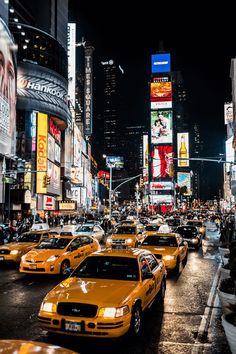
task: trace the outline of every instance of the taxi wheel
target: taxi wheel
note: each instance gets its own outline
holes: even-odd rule
[[[141,331],[142,319],[142,312],[141,308],[139,304],[136,304],[133,309],[129,333],[132,337],[138,337]]]
[[[66,275],[68,274],[67,271],[70,267],[70,265],[69,261],[66,260],[62,262],[60,270],[60,274],[62,275]]]
[[[181,272],[180,271],[181,266],[180,268],[181,263],[179,258],[177,258],[177,260],[175,268],[174,267],[173,272],[176,276],[177,275]]]
[[[164,301],[166,288],[166,281],[164,277],[162,280],[160,289],[158,295],[158,300],[162,302]]]

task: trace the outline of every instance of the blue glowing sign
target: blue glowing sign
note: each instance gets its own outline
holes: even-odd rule
[[[152,55],[151,61],[152,69],[152,73],[159,73],[164,72],[162,73],[170,72],[171,69],[170,64],[170,54],[168,53],[164,53],[166,54],[156,54]]]

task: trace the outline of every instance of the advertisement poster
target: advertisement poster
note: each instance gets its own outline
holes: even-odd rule
[[[154,146],[154,147],[152,151],[152,177],[153,179],[160,178],[168,178],[173,177],[173,150],[172,146],[162,145]]]
[[[171,81],[166,81],[168,82],[163,81],[165,82],[152,82],[151,85],[151,93],[150,91],[151,96],[151,100],[152,102],[161,101],[171,101],[172,99],[172,85]]]
[[[53,137],[49,134],[48,135],[48,159],[52,161],[53,162],[54,162],[55,148],[55,141]]]
[[[180,172],[178,172],[177,175],[177,183],[179,187],[179,188],[186,187],[186,193],[183,194],[186,195],[191,195],[191,177],[190,173]]]
[[[153,73],[170,72],[171,68],[171,60],[170,53],[164,53],[162,54],[153,54],[151,57],[152,74]]]
[[[47,157],[48,129],[48,115],[40,112],[37,115],[37,150],[36,159],[37,175],[36,192],[39,193],[45,194],[47,193],[47,189],[44,183],[44,178],[46,174],[47,170]]]
[[[177,143],[178,161],[178,167],[189,167],[189,134],[188,132],[184,132],[182,133],[178,133],[177,136]]]
[[[61,149],[60,147],[56,142],[54,147],[55,155],[55,162],[60,163],[61,161]]]
[[[14,47],[15,49],[12,37],[4,21],[0,17],[0,51],[1,55],[0,60],[0,126],[0,150],[1,154],[15,154],[15,143],[16,121],[16,63],[15,52],[13,51]]]
[[[172,111],[170,110],[166,110],[164,111],[152,111],[151,114],[151,144],[168,144],[168,143],[172,144],[173,140],[172,116]]]
[[[47,191],[50,193],[57,194],[55,195],[60,195],[60,168],[48,160],[48,169],[47,174],[49,178],[50,176],[50,184],[47,185]]]

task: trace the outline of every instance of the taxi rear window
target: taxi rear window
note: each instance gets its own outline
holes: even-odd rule
[[[177,241],[175,237],[155,236],[149,236],[145,238],[145,239],[142,243],[143,246],[162,246],[177,247]]]
[[[135,234],[136,232],[136,228],[134,227],[124,227],[120,226],[122,227],[117,227],[114,233],[117,234]]]
[[[120,257],[111,257],[107,256],[99,257],[94,256],[92,257],[87,257],[76,269],[71,276],[90,278],[104,279],[121,280],[130,280],[139,281],[139,272],[138,263],[136,258]]]

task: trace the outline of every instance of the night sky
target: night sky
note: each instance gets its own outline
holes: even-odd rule
[[[189,112],[189,122],[199,122],[203,141],[203,157],[218,157],[219,153],[225,153],[224,142],[226,134],[226,129],[224,125],[223,109],[224,102],[231,101],[230,61],[236,55],[236,41],[234,37],[232,11],[228,8],[214,6],[207,11],[203,3],[191,3],[191,9],[182,4],[175,8],[169,1],[165,3],[149,1],[131,4],[127,1],[100,1],[95,3],[87,0],[69,0],[72,20],[77,22],[77,41],[83,36],[96,48],[94,54],[97,59],[102,60],[111,59],[118,60],[125,71],[126,76],[127,116],[131,124],[146,124],[149,114],[149,88],[148,83],[150,76],[150,55],[158,52],[160,41],[163,41],[164,50],[171,53],[172,71],[177,70],[182,71],[187,93]],[[211,198],[220,194],[222,173],[220,164],[204,163],[204,172],[208,177],[204,179],[205,186],[202,198]]]

